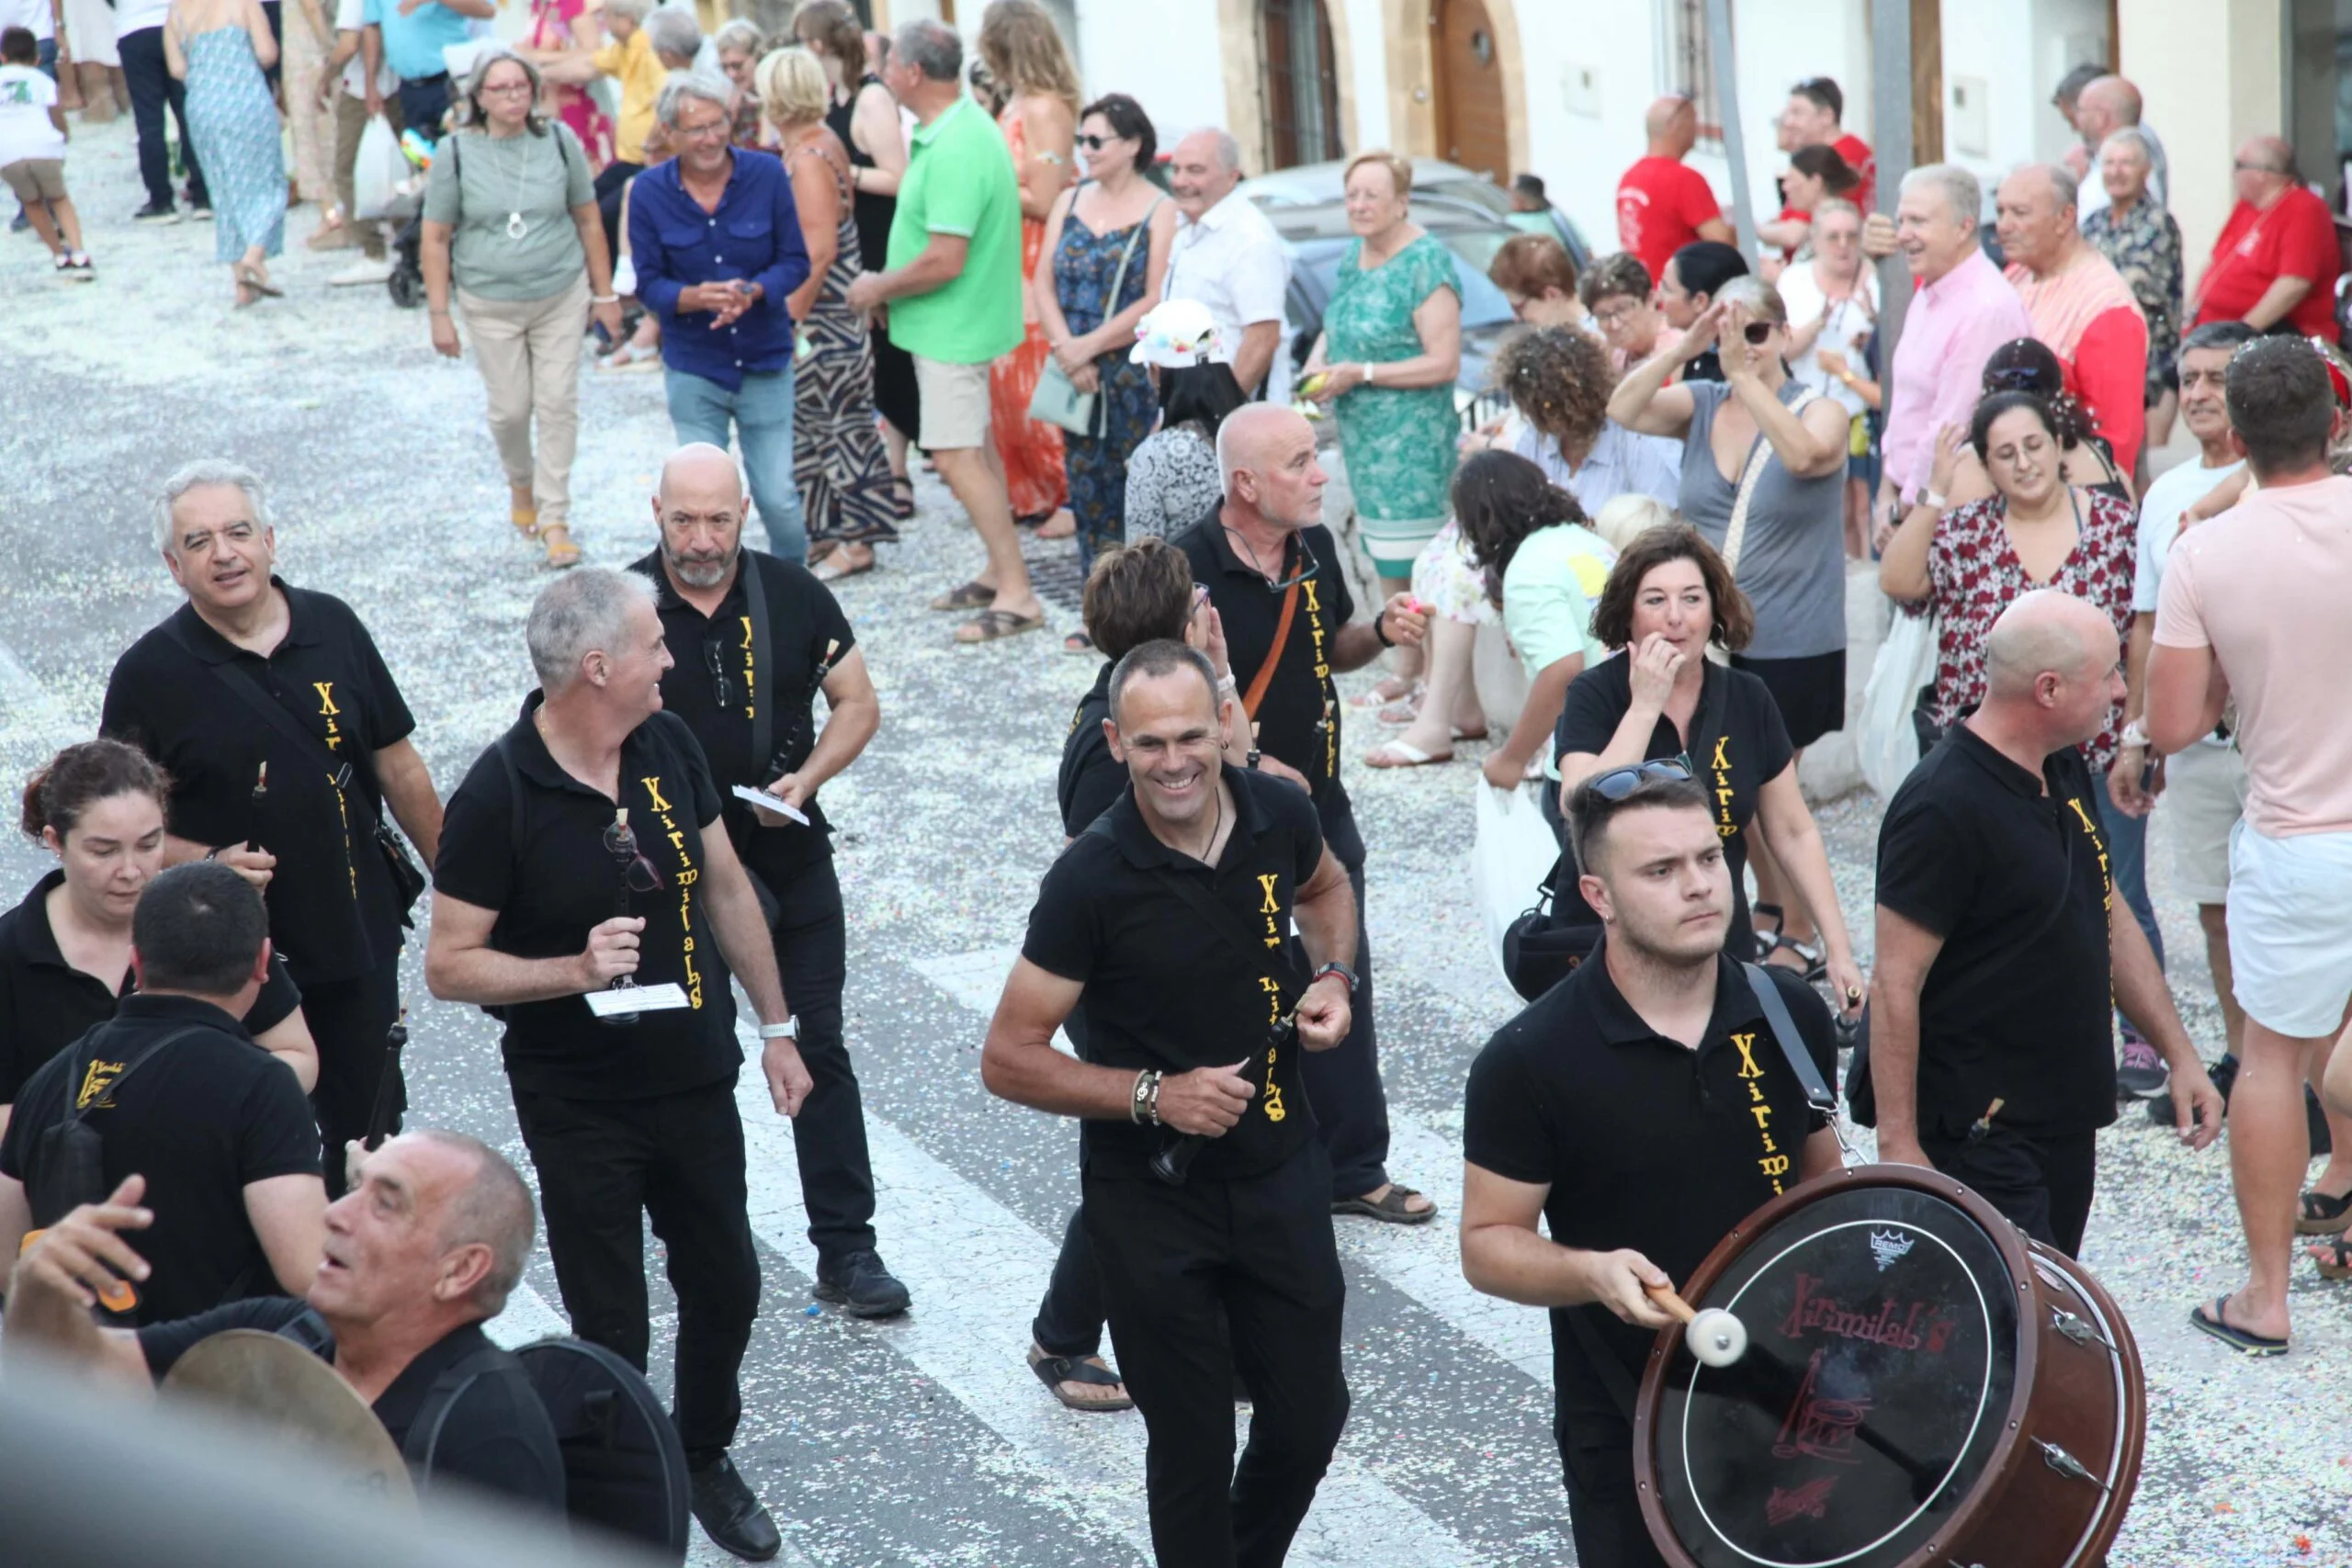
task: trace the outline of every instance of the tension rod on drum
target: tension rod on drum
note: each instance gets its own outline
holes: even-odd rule
[[[2096,1342],[2111,1356],[2120,1357],[2120,1352],[2111,1341],[2098,1332],[2096,1326],[2078,1315],[2053,1306],[2052,1310],[2052,1327],[2077,1346],[2087,1346]]]
[[[2112,1489],[2063,1448],[2037,1437],[2033,1441],[2042,1450],[2045,1461],[2050,1468],[2061,1473],[2090,1483],[2110,1495]]]

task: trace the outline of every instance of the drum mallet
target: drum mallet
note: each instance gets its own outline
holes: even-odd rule
[[[1644,1286],[1652,1302],[1685,1324],[1685,1342],[1695,1359],[1703,1366],[1718,1370],[1729,1367],[1745,1356],[1749,1340],[1743,1324],[1730,1312],[1718,1308],[1694,1309],[1668,1285]]]

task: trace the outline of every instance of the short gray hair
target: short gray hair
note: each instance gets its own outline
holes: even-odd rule
[[[535,672],[544,692],[553,695],[580,677],[582,661],[592,651],[618,654],[625,636],[628,613],[632,604],[655,602],[651,581],[636,572],[578,566],[539,592],[526,623],[526,644]]]
[[[945,23],[929,17],[904,23],[892,33],[893,56],[919,70],[929,81],[952,82],[958,80],[963,65],[963,45],[958,33]]]
[[[1222,127],[1202,126],[1187,133],[1182,140],[1188,140],[1193,136],[1205,136],[1211,141],[1219,166],[1228,171],[1238,173],[1242,165],[1242,152],[1237,139]]]
[[[1983,191],[1977,177],[1962,166],[1954,164],[1943,163],[1915,167],[1903,177],[1900,188],[1906,193],[1917,186],[1934,186],[1939,187],[1955,220],[1972,228],[1981,225],[1983,215]]]
[[[233,486],[244,493],[257,524],[265,532],[273,526],[268,508],[266,488],[258,474],[240,464],[223,459],[200,459],[185,464],[165,479],[153,504],[153,516],[155,544],[161,552],[172,553],[176,525],[173,514],[177,502],[193,489],[213,486]]]
[[[2101,145],[2101,153],[2109,146],[2120,142],[2136,148],[2143,161],[2153,167],[2154,161],[2154,142],[2148,133],[2137,124],[2127,124],[2109,133]]]
[[[606,15],[622,17],[641,25],[655,8],[655,0],[605,0],[604,9]]]
[[[1753,317],[1783,327],[1789,325],[1789,315],[1782,297],[1774,286],[1753,275],[1742,275],[1727,281],[1715,292],[1714,300],[1740,306]]]
[[[683,6],[666,4],[648,15],[643,23],[650,45],[656,51],[691,60],[698,53],[704,37],[693,11]]]
[[[413,1130],[419,1139],[469,1155],[475,1160],[474,1175],[456,1194],[442,1222],[438,1241],[444,1250],[472,1245],[485,1246],[492,1255],[490,1270],[475,1288],[469,1302],[488,1317],[499,1314],[522,1279],[531,1252],[535,1232],[535,1212],[529,1190],[511,1163],[498,1151],[469,1134],[442,1129],[422,1128]]]
[[[737,50],[756,60],[761,55],[764,39],[757,24],[747,18],[736,17],[726,23],[713,37],[714,48],[718,51]]]
[[[657,100],[657,115],[662,124],[673,130],[678,128],[684,104],[691,98],[711,103],[725,111],[729,108],[733,88],[730,84],[707,71],[685,69],[673,73],[663,85]]]

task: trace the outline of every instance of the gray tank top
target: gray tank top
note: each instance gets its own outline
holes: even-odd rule
[[[1749,504],[1736,580],[1754,608],[1755,634],[1745,653],[1758,659],[1802,659],[1839,651],[1848,646],[1844,597],[1843,493],[1846,468],[1816,479],[1797,479],[1774,453],[1770,457]],[[1693,415],[1685,443],[1679,502],[1682,517],[1720,550],[1724,542],[1737,492],[1737,478],[1724,479],[1711,446],[1712,427],[1722,404],[1735,395],[1727,384],[1685,382],[1693,400]],[[1792,403],[1804,390],[1792,379],[1779,393],[1783,404]]]

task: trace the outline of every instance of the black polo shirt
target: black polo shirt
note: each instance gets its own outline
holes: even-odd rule
[[[1281,578],[1295,576],[1304,566],[1303,551],[1311,553],[1317,573],[1299,585],[1300,597],[1280,663],[1256,715],[1258,749],[1302,773],[1319,808],[1329,809],[1346,800],[1339,774],[1342,704],[1332,678],[1333,642],[1355,613],[1339,547],[1328,529],[1318,525],[1302,530],[1284,551]],[[1214,507],[1202,521],[1170,541],[1189,557],[1194,581],[1207,587],[1227,639],[1229,666],[1243,694],[1250,689],[1272,648],[1285,592],[1270,591],[1266,578],[1236,550]]]
[[[290,1069],[257,1046],[238,1021],[209,1003],[187,997],[135,995],[122,999],[117,1017],[55,1055],[26,1081],[0,1145],[0,1174],[28,1183],[37,1167],[40,1134],[64,1118],[69,1098],[88,1102],[83,1120],[102,1137],[104,1180],[108,1190],[131,1173],[146,1177],[144,1203],[155,1216],[134,1244],[154,1271],[137,1286],[141,1323],[180,1317],[243,1296],[275,1294],[279,1288],[245,1210],[243,1190],[254,1182],[288,1175],[322,1175],[320,1134],[309,1102]],[[109,1085],[121,1068],[162,1038],[189,1025],[202,1026],[136,1069],[116,1096]]]
[[[1234,798],[1234,825],[1215,871],[1164,846],[1147,827],[1129,790],[1106,813],[1109,834],[1081,830],[1047,872],[1031,915],[1022,953],[1039,967],[1085,987],[1079,1002],[1088,1062],[1121,1069],[1182,1072],[1204,1066],[1227,1066],[1266,1049],[1272,1021],[1287,1014],[1297,999],[1268,963],[1251,960],[1170,885],[1171,877],[1188,877],[1232,912],[1235,922],[1261,941],[1285,941],[1297,889],[1312,878],[1324,851],[1321,829],[1310,801],[1287,783],[1226,765],[1222,773]],[[1312,1134],[1315,1122],[1301,1085],[1297,1049],[1283,1048],[1272,1065],[1271,1089],[1261,1093],[1237,1126],[1204,1146],[1192,1168],[1198,1177],[1224,1179],[1259,1174],[1287,1160]],[[1140,1177],[1172,1132],[1120,1120],[1084,1122],[1081,1158],[1088,1172],[1109,1177]]]
[[[1964,723],[1954,725],[1899,788],[1881,826],[1876,902],[1945,940],[1921,989],[1917,1113],[1921,1133],[1958,1136],[2001,1098],[2000,1124],[2043,1135],[2088,1132],[2115,1120],[2109,861],[2088,764],[2075,746],[2052,752],[2038,777],[1995,750]]]
[[[643,1013],[627,1026],[599,1021],[578,995],[503,1007],[504,1065],[514,1088],[584,1100],[644,1100],[731,1079],[741,1062],[729,972],[712,936],[702,894],[705,835],[720,818],[719,802],[703,753],[683,721],[657,711],[623,742],[619,771],[623,800],[639,851],[655,867],[661,888],[629,896],[628,914],[644,918],[638,984],[679,983],[694,1006]],[[501,745],[487,748],[447,802],[434,882],[437,892],[497,913],[490,944],[499,952],[533,959],[575,956],[585,951],[592,928],[618,915],[624,867],[605,848],[602,837],[616,819],[616,801],[570,775],[551,758],[533,719],[542,694],[534,691]]]
[[[662,679],[664,709],[684,721],[701,745],[718,789],[731,843],[746,864],[772,885],[829,852],[830,824],[813,795],[800,807],[810,819],[807,827],[760,813],[726,793],[736,784],[757,789],[806,762],[818,733],[813,710],[825,674],[855,648],[855,636],[832,592],[803,566],[759,552],[762,589],[767,603],[773,670],[756,672],[743,575],[739,570],[714,615],[707,617],[674,592],[656,549],[630,566],[656,584],[658,611],[674,665]],[[772,747],[781,758],[753,756],[753,674],[776,694]],[[713,659],[723,672],[727,703],[722,706]]]
[[[119,1000],[136,991],[135,976],[128,970],[115,988],[71,965],[61,953],[46,908],[47,897],[63,882],[62,870],[53,870],[38,881],[18,906],[0,915],[0,1106],[13,1102],[26,1078],[57,1052],[116,1013]],[[267,979],[242,1022],[257,1038],[299,1010],[301,998],[282,957],[273,953]]]
[[[1644,753],[1645,760],[1683,758],[1708,791],[1731,874],[1734,900],[1724,951],[1738,958],[1756,952],[1744,875],[1747,856],[1747,832],[1754,818],[1762,787],[1781,773],[1795,758],[1784,723],[1768,687],[1753,673],[1709,662],[1703,671],[1701,701],[1691,721],[1695,733],[1689,747],[1670,718],[1660,715]],[[1606,750],[1631,706],[1630,658],[1622,652],[1583,671],[1570,685],[1554,736],[1554,761],[1570,753],[1600,754]],[[1570,876],[1555,894],[1555,908],[1566,918],[1597,921]]]
[[[1077,837],[1129,787],[1129,772],[1113,754],[1102,727],[1109,714],[1108,686],[1115,664],[1105,660],[1089,692],[1077,705],[1064,746],[1057,781],[1057,800],[1067,836]]]
[[[566,1483],[560,1447],[546,1410],[536,1396],[524,1396],[509,1379],[492,1376],[475,1378],[456,1398],[442,1429],[430,1478],[435,1482],[459,1480],[527,1506],[563,1513],[566,1506]],[[156,1323],[138,1330],[138,1340],[151,1375],[159,1382],[187,1351],[214,1334],[235,1328],[278,1334],[309,1310],[301,1301],[277,1298],[236,1303],[175,1321]],[[477,1324],[454,1330],[416,1356],[371,1406],[396,1448],[402,1448],[434,1383],[445,1371],[492,1343]],[[332,1335],[321,1356],[333,1362]]]
[[[304,987],[368,975],[396,961],[401,945],[401,915],[387,863],[371,833],[381,807],[374,792],[373,754],[410,735],[414,722],[368,631],[348,606],[332,595],[294,588],[272,578],[288,601],[289,625],[282,642],[266,658],[241,649],[206,625],[188,604],[139,638],[114,666],[104,702],[101,732],[137,745],[170,774],[169,831],[209,847],[257,841],[278,858],[266,895],[274,942]],[[214,668],[233,662],[335,756],[351,757],[354,777],[339,791],[322,757],[294,740],[221,681]],[[268,787],[257,801],[254,785],[266,761]]]
[[[1736,1223],[1799,1179],[1804,1141],[1820,1126],[1738,964],[1719,957],[1714,1007],[1698,1050],[1658,1034],[1631,1008],[1609,975],[1604,942],[1590,959],[1496,1032],[1472,1064],[1464,1106],[1464,1140],[1466,1161],[1512,1181],[1550,1186],[1544,1212],[1551,1240],[1573,1249],[1639,1251],[1680,1286]],[[1600,1422],[1624,1427],[1622,1412],[1591,1365],[1570,1315],[1577,1313],[1637,1384],[1655,1333],[1629,1325],[1598,1304],[1552,1310],[1557,1431],[1565,1450],[1573,1432]],[[1768,968],[1826,1082],[1836,1073],[1835,1038],[1826,1004],[1795,975]]]

